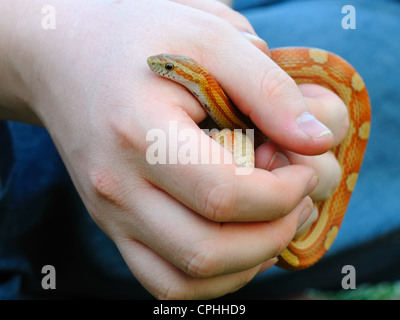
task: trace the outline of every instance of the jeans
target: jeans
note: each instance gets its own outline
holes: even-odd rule
[[[237,292],[227,296],[233,298],[262,298],[294,295],[307,288],[340,288],[343,265],[353,265],[357,273],[357,283],[400,280],[400,147],[400,93],[398,89],[400,64],[396,53],[400,51],[400,1],[381,1],[365,0],[349,1],[309,0],[278,1],[270,0],[234,1],[234,6],[248,18],[259,35],[268,42],[270,48],[285,46],[304,46],[319,47],[339,54],[351,63],[362,76],[369,90],[372,107],[372,125],[370,139],[362,169],[339,234],[327,255],[313,267],[300,271],[286,271],[273,267],[257,277],[249,284]],[[105,298],[149,298],[150,296],[132,275],[112,241],[92,221],[75,190],[57,151],[45,129],[20,123],[2,121],[0,125],[0,299],[92,297]],[[44,290],[41,285],[42,267],[49,264],[56,268],[56,290]],[[344,14],[340,11],[346,3],[356,8],[356,29],[343,30],[341,23]]]

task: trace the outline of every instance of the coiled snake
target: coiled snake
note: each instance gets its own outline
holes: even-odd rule
[[[332,150],[340,165],[342,174],[340,183],[330,198],[317,204],[319,214],[318,218],[304,234],[292,241],[279,257],[278,266],[288,269],[302,269],[310,266],[319,260],[330,248],[338,232],[358,176],[369,136],[370,128],[370,103],[366,87],[361,77],[351,65],[340,57],[324,50],[311,48],[285,48],[270,50],[270,57],[299,84],[306,83],[312,83],[324,86],[337,94],[347,106],[350,120],[350,127],[344,141]],[[232,103],[207,70],[197,62],[190,58],[166,54],[162,54],[148,58],[148,64],[153,71],[183,85],[194,94],[212,118],[221,128],[236,129],[245,129],[249,128],[248,121]],[[255,138],[255,146],[259,145],[263,140],[263,135],[256,131]],[[214,92],[214,98],[210,96],[210,87]],[[215,91],[220,96],[215,100]]]

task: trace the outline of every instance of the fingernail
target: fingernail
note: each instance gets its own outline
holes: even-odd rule
[[[259,274],[265,271],[270,268],[278,262],[280,260],[276,257],[274,257],[266,261],[261,265],[259,270],[258,270],[257,274]]]
[[[307,186],[306,189],[304,196],[304,197],[310,194],[315,188],[318,184],[319,180],[319,177],[315,175],[315,176],[312,177]]]
[[[305,223],[312,213],[313,209],[313,207],[307,205],[303,210],[303,211],[300,215],[298,222],[297,229],[298,229]]]
[[[301,131],[302,131],[309,136],[313,137],[314,138],[318,138],[332,133],[326,126],[314,117],[311,113],[307,112],[304,112],[297,120],[297,124]]]
[[[266,170],[270,171],[274,169],[290,165],[290,162],[288,158],[283,154],[279,152],[276,152],[273,156],[269,164],[266,169]]]
[[[240,32],[247,38],[251,41],[256,41],[256,42],[261,44],[262,46],[262,48],[261,49],[266,52],[269,52],[269,49],[267,43],[262,39],[256,35],[245,31]]]
[[[317,219],[318,217],[318,209],[314,204],[311,214],[301,226],[297,228],[297,230],[296,234],[294,238],[295,240],[302,236],[311,226]]]

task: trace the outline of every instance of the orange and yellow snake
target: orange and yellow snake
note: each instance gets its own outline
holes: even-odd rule
[[[306,232],[299,237],[294,239],[284,251],[279,256],[278,266],[288,269],[301,269],[311,266],[321,258],[330,248],[338,232],[358,176],[369,136],[370,128],[370,103],[366,87],[361,77],[351,65],[339,56],[320,49],[308,48],[285,48],[270,50],[270,56],[297,84],[310,83],[321,85],[333,91],[341,98],[348,108],[350,127],[344,140],[332,150],[341,167],[341,180],[339,185],[328,200],[317,203],[319,214],[318,218]],[[233,104],[216,81],[206,69],[191,58],[167,54],[162,54],[148,58],[148,63],[152,71],[181,84],[193,93],[217,125],[222,128],[235,129],[255,128],[249,121]],[[267,139],[257,130],[255,136],[255,147]]]

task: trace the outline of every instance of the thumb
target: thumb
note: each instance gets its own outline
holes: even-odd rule
[[[272,140],[281,146],[297,153],[309,155],[324,153],[333,146],[334,140],[332,132],[312,114],[300,90],[292,78],[285,72],[269,57],[253,45],[237,29],[233,28],[230,31],[230,37],[225,35],[229,32],[221,33],[224,37],[219,43],[218,49],[208,55],[208,60],[201,61],[207,68],[241,112],[250,118],[257,127]],[[208,52],[212,51],[208,46]]]
[[[312,115],[304,98],[293,79],[288,76],[268,55],[268,48],[263,40],[258,37],[245,17],[228,7],[216,1],[192,0],[173,0],[175,1],[202,10],[220,18],[225,24],[219,23],[211,28],[212,32],[203,33],[199,38],[204,39],[199,44],[204,46],[200,51],[207,54],[202,56],[200,62],[207,68],[234,103],[244,114],[250,117],[254,124],[272,140],[285,148],[298,153],[310,155],[324,153],[333,146],[334,140],[332,132],[323,124]]]
[[[289,76],[267,56],[246,41],[239,35],[235,42],[236,55],[219,56],[215,68],[215,76],[228,95],[240,110],[251,119],[253,123],[273,141],[288,149],[301,154],[317,154],[325,152],[332,147],[334,141],[332,132],[312,114],[302,94],[293,79]]]

